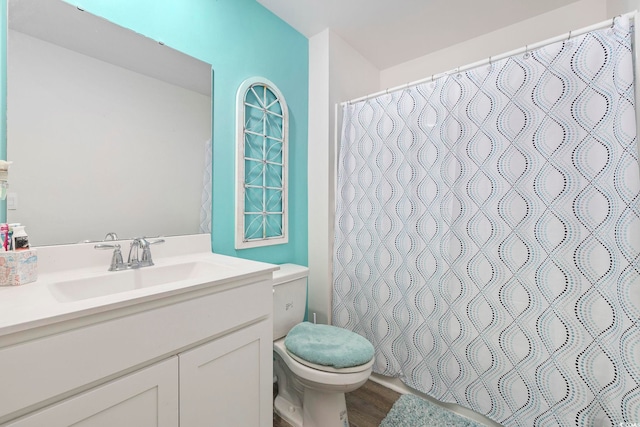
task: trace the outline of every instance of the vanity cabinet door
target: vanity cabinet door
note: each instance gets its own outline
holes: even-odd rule
[[[180,361],[180,427],[216,426],[233,427],[264,427],[272,425],[272,323],[270,318],[215,340],[179,355]]]
[[[63,401],[4,425],[12,427],[67,427],[72,425],[78,427],[176,427],[178,423],[178,382],[177,375],[178,367],[177,356],[166,360],[87,391]]]

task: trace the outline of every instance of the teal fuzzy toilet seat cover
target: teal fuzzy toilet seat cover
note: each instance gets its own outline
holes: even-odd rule
[[[368,362],[374,357],[374,347],[367,339],[353,332],[340,328],[328,325],[313,324],[308,322],[303,322],[293,327],[287,335],[284,343],[288,351],[298,357],[312,363],[325,366],[331,366],[338,369],[359,366]]]

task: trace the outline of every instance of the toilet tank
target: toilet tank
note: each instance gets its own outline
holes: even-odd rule
[[[273,327],[274,341],[287,335],[291,328],[304,320],[307,298],[307,286],[308,268],[306,267],[293,264],[281,264],[280,270],[273,272]]]

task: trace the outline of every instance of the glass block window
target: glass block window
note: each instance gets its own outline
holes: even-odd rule
[[[286,243],[288,239],[287,226],[287,154],[288,132],[288,111],[285,99],[277,87],[267,79],[256,77],[247,80],[241,84],[237,94],[237,111],[236,124],[237,128],[236,227],[235,248],[240,249]]]

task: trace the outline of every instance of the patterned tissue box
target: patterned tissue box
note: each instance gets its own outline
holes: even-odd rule
[[[15,286],[37,281],[37,253],[35,249],[28,249],[30,250],[0,252],[0,286]]]

